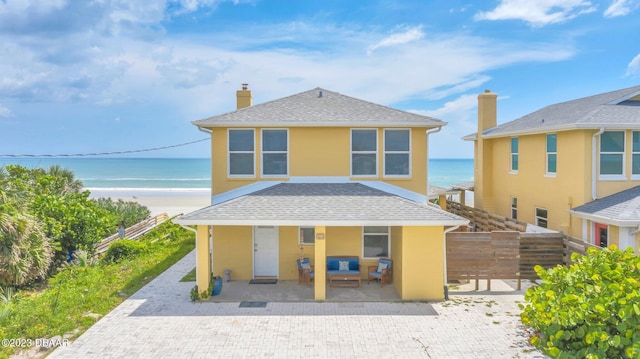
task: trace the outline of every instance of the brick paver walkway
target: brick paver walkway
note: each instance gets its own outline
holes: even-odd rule
[[[195,257],[193,251],[172,267],[120,305],[68,346],[58,348],[48,358],[158,358],[208,358],[219,357],[240,358],[267,357],[286,358],[297,357],[344,358],[544,358],[541,354],[526,344],[526,335],[518,316],[517,301],[522,301],[522,294],[481,292],[473,295],[454,295],[449,301],[440,303],[342,303],[328,302],[268,303],[267,308],[239,308],[239,303],[191,303],[188,293],[194,283],[183,283],[178,281],[194,267]]]

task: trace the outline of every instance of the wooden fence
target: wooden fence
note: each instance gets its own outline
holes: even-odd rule
[[[169,216],[165,213],[156,216],[140,222],[132,226],[125,229],[125,238],[132,240],[136,240],[136,239],[169,219]],[[118,232],[104,239],[100,242],[94,245],[95,251],[95,255],[100,255],[106,251],[111,243],[119,239]]]
[[[490,291],[490,279],[518,279],[518,291],[521,287],[521,279],[538,279],[534,269],[537,264],[545,268],[571,264],[570,257],[573,252],[584,254],[591,245],[560,233],[529,233],[510,231],[495,231],[491,232],[451,232],[447,234],[446,242],[447,278],[453,280],[476,280],[476,291],[479,279],[486,279]]]

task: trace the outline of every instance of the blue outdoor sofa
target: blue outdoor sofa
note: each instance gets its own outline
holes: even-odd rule
[[[330,288],[334,287],[354,286],[360,287],[361,281],[360,266],[359,257],[355,256],[327,256],[327,280],[328,278]]]

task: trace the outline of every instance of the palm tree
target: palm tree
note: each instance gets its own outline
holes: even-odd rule
[[[70,170],[62,167],[58,165],[52,165],[46,170],[46,174],[50,175],[56,178],[60,186],[58,189],[61,192],[58,194],[65,194],[73,192],[78,192],[82,190],[83,184],[80,180],[76,179],[74,173]]]
[[[5,168],[0,168],[0,285],[17,286],[26,284],[38,278],[43,278],[46,274],[52,261],[53,253],[49,239],[45,234],[41,225],[33,218],[27,214],[26,204],[6,189],[11,187]]]
[[[12,231],[0,231],[0,285],[17,286],[25,285],[39,278],[44,278],[50,266],[53,254],[49,238],[47,238],[40,224],[28,216],[22,215],[13,215],[10,220]]]

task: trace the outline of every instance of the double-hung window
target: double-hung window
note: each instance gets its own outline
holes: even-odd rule
[[[609,177],[618,178],[624,175],[624,159],[625,137],[625,131],[604,131],[600,137],[600,168],[599,172],[601,177]]]
[[[411,131],[408,129],[384,129],[384,176],[398,176],[405,177],[410,176],[410,164],[411,160],[410,151],[410,139]]]
[[[540,227],[547,228],[548,224],[548,213],[547,209],[536,207],[535,210],[535,214],[536,216],[535,221],[535,225]]]
[[[228,175],[231,177],[251,177],[255,175],[255,162],[254,158],[255,152],[255,131],[252,129],[228,129]]]
[[[512,139],[511,137],[511,150],[510,171],[516,173],[517,173],[518,169],[518,146],[519,146],[517,137],[513,137]]]
[[[365,226],[363,229],[363,258],[372,258],[389,257],[389,247],[390,243],[389,238],[389,226]]]
[[[517,219],[517,198],[515,197],[511,197],[511,218],[513,219]]]
[[[377,176],[377,129],[351,129],[351,176]]]
[[[557,169],[557,134],[547,134],[546,139],[546,174],[550,176],[555,176]]]
[[[640,176],[640,131],[633,131],[632,134],[632,176]]]
[[[262,129],[262,176],[288,176],[288,129]]]

